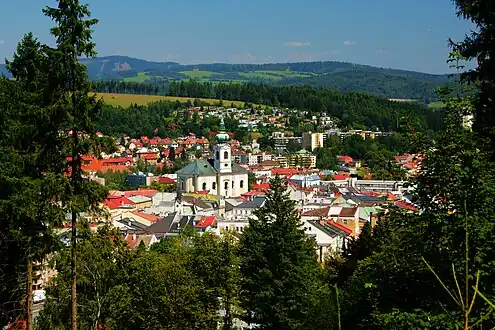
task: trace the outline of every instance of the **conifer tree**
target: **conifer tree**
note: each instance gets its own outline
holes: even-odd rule
[[[76,263],[77,217],[80,212],[96,212],[98,205],[105,197],[105,190],[97,184],[83,179],[82,162],[82,156],[90,154],[98,154],[100,146],[96,134],[95,124],[101,108],[101,100],[97,100],[95,94],[90,95],[92,87],[88,79],[86,67],[78,62],[79,57],[96,57],[95,45],[92,41],[92,27],[99,21],[90,18],[90,12],[87,5],[83,5],[77,0],[58,0],[58,7],[45,7],[43,13],[55,22],[56,26],[51,29],[51,33],[56,39],[55,57],[58,68],[57,82],[59,86],[61,97],[58,104],[60,110],[65,116],[65,131],[63,135],[67,137],[67,141],[64,145],[64,150],[70,158],[70,182],[67,188],[65,202],[71,215],[72,282],[71,289],[71,322],[73,330],[77,330],[77,298]]]
[[[16,80],[1,79],[3,97],[0,101],[2,112],[0,139],[2,157],[0,161],[0,201],[1,227],[5,229],[3,243],[17,248],[10,250],[9,261],[24,264],[24,270],[14,270],[18,274],[12,278],[25,278],[25,295],[26,329],[32,329],[33,262],[43,262],[44,257],[56,247],[57,241],[52,234],[52,226],[60,223],[65,218],[62,209],[52,200],[57,200],[61,193],[64,179],[62,175],[63,161],[57,148],[59,140],[58,130],[60,118],[52,108],[57,90],[51,88],[50,71],[51,67],[48,50],[34,38],[33,34],[27,34],[19,44],[11,62],[7,60],[7,68]],[[7,288],[2,288],[14,301],[16,294]],[[11,279],[4,279],[8,283],[16,283]],[[8,264],[7,268],[18,269]]]
[[[324,329],[330,326],[319,324],[319,318],[322,314],[316,312],[321,298],[328,298],[326,288],[323,282],[321,269],[318,264],[314,242],[307,237],[301,227],[300,216],[295,207],[294,202],[290,200],[282,179],[278,176],[270,181],[271,189],[267,196],[265,204],[254,212],[255,217],[249,220],[249,225],[244,232],[241,238],[240,256],[241,260],[241,272],[243,279],[241,286],[241,305],[246,311],[245,321],[249,323],[256,325],[263,329]]]

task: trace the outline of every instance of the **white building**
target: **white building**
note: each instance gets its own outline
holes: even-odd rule
[[[214,159],[207,160],[205,159],[196,159],[183,168],[176,172],[177,176],[177,189],[178,193],[187,193],[192,192],[207,191],[212,194],[220,195],[226,197],[235,197],[240,196],[248,191],[248,171],[232,161],[230,144],[228,144],[229,136],[225,132],[223,118],[221,124],[221,131],[216,137],[217,144],[214,147]]]

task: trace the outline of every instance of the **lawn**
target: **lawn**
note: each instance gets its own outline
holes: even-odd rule
[[[102,97],[105,103],[109,105],[115,106],[119,106],[125,108],[129,107],[132,104],[142,105],[146,105],[153,102],[164,101],[179,101],[183,103],[187,102],[187,100],[194,101],[194,98],[169,96],[149,95],[126,94],[104,93],[96,93],[98,97]],[[240,107],[244,106],[244,102],[240,101],[236,101],[224,100],[224,105],[229,107],[232,102],[236,107]],[[200,98],[201,101],[214,105],[220,101],[218,99],[214,99]]]
[[[153,76],[148,76],[147,72],[138,72],[137,76],[133,77],[127,77],[123,79],[124,81],[129,82],[135,82],[140,83],[144,82],[149,79],[153,78]]]
[[[220,73],[208,71],[194,70],[190,70],[192,71],[182,71],[178,73],[180,73],[188,76],[188,77],[193,79],[206,78],[210,77],[214,75],[221,75]]]

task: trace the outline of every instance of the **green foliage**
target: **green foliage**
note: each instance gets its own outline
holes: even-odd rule
[[[267,196],[266,204],[254,212],[255,218],[250,219],[249,224],[242,236],[240,249],[242,282],[241,306],[246,310],[245,320],[249,323],[256,324],[265,329],[315,329],[328,328],[331,310],[323,311],[319,308],[328,307],[324,302],[330,300],[330,293],[323,280],[323,274],[317,262],[314,242],[306,237],[301,226],[300,217],[295,209],[294,202],[289,199],[281,178],[277,176],[270,183],[271,189]]]
[[[490,138],[491,145],[486,146],[492,150],[495,140],[495,116],[493,116],[495,89],[495,73],[493,69],[495,62],[495,56],[494,52],[495,48],[495,5],[493,1],[487,0],[481,0],[474,3],[468,0],[455,0],[458,16],[471,21],[477,28],[469,33],[462,42],[458,43],[451,41],[455,52],[459,55],[460,59],[475,60],[477,64],[475,69],[462,73],[462,79],[477,87],[479,91],[474,98],[474,108],[475,120],[473,129],[484,136]]]
[[[135,251],[129,251],[119,232],[103,228],[94,233],[86,227],[80,229],[81,240],[77,247],[78,261],[79,323],[80,329],[95,329],[100,326],[110,329],[216,329],[218,324],[223,324],[222,329],[233,329],[233,321],[238,313],[237,304],[239,293],[239,272],[236,240],[231,234],[221,238],[207,233],[201,236],[193,235],[189,239],[191,244],[186,245],[183,237],[163,239],[149,250],[139,248]],[[58,274],[54,280],[55,285],[48,289],[48,299],[37,325],[43,329],[66,329],[68,325],[71,272],[71,252],[67,249],[63,249],[54,261]],[[222,320],[218,313],[220,307],[228,311]]]
[[[493,244],[495,237],[495,227],[491,219],[495,211],[493,201],[495,185],[493,167],[488,154],[478,149],[482,143],[477,135],[462,126],[462,116],[468,99],[453,97],[446,104],[445,129],[436,137],[433,147],[424,150],[421,174],[412,182],[416,185],[415,200],[422,208],[422,214],[404,214],[399,211],[393,211],[385,222],[380,224],[378,233],[380,240],[372,240],[372,254],[360,262],[350,278],[344,283],[343,321],[346,327],[358,329],[364,328],[369,329],[371,324],[378,320],[377,329],[406,327],[427,328],[453,328],[458,324],[464,324],[464,313],[444,288],[456,291],[459,283],[454,275],[465,272],[467,292],[462,297],[473,297],[475,289],[486,295],[487,299],[493,300]],[[482,299],[476,299],[470,309],[470,323],[489,328],[494,326],[492,318],[483,317],[490,309]],[[472,277],[480,271],[479,283]],[[466,230],[469,234],[469,247],[467,249]]]

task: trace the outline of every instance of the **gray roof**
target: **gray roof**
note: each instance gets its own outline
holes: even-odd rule
[[[265,197],[257,197],[252,200],[250,200],[236,206],[234,207],[237,208],[253,208],[251,209],[262,207],[265,201]]]
[[[163,218],[154,224],[147,228],[147,231],[154,233],[169,233],[171,229],[173,221],[176,216],[177,211],[172,213],[167,216],[167,217]]]
[[[213,159],[206,160],[204,159],[196,159],[190,163],[186,166],[176,172],[176,174],[181,175],[198,175],[211,176],[216,175],[217,171],[213,165]],[[237,174],[247,174],[249,171],[238,164],[232,161],[231,170],[232,168],[232,173]]]
[[[152,200],[150,197],[142,196],[130,196],[132,197],[128,197],[128,199],[135,203],[141,203],[153,201]]]
[[[232,173],[241,174],[247,174],[249,171],[243,167],[238,164],[233,162],[232,165]]]
[[[183,174],[188,175],[216,175],[217,172],[214,167],[212,167],[210,163],[206,160],[202,159],[195,159],[190,163],[186,166],[176,172],[179,175]]]

